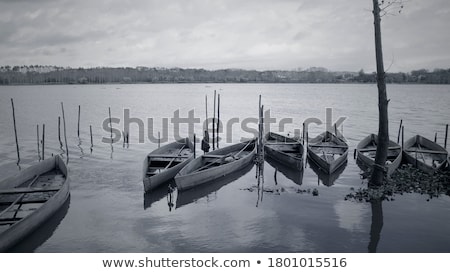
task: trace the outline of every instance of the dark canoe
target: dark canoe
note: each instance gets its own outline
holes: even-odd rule
[[[438,170],[445,168],[447,161],[448,152],[443,147],[432,141],[419,135],[417,135],[405,141],[403,149],[403,154],[405,161],[411,164],[421,170],[428,173],[433,173]]]
[[[40,162],[22,171],[16,175],[0,181],[0,252],[4,252],[18,243],[24,238],[43,224],[60,209],[69,197],[69,181],[67,168],[60,156],[55,156],[46,160]]]
[[[372,169],[375,162],[375,158],[377,146],[378,138],[376,134],[372,134],[361,140],[356,149],[358,165],[363,169]],[[386,167],[388,176],[389,176],[400,166],[402,159],[402,149],[400,145],[390,140],[388,148],[388,155],[385,167]]]
[[[153,151],[146,156],[143,165],[143,177],[144,191],[148,192],[171,180],[182,168],[194,158],[193,144],[188,137],[163,146]]]
[[[327,131],[317,136],[314,140],[308,142],[307,149],[308,158],[315,164],[324,172],[330,174],[336,171],[340,167],[347,161],[348,149],[348,144],[343,140],[332,133]]]
[[[264,148],[265,154],[269,156],[273,159],[292,168],[303,169],[303,145],[298,141],[292,138],[275,133],[269,132],[265,135],[264,142]]]
[[[212,151],[193,160],[188,164],[175,176],[175,180],[178,191],[186,190],[215,180],[222,177],[232,174],[232,173],[244,168],[250,164],[253,164],[256,151],[256,140],[252,138],[252,140],[236,144]]]

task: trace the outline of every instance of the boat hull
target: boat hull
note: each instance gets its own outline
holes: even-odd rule
[[[303,170],[303,145],[299,142],[294,139],[280,135],[275,133],[270,132],[266,134],[265,139],[264,150],[265,154],[269,156],[273,159],[291,168],[295,168],[298,170]],[[289,153],[284,151],[289,150]]]
[[[185,139],[170,143],[160,148],[155,150],[146,156],[143,165],[143,183],[145,192],[149,192],[173,179],[178,172],[191,161],[194,159],[193,154],[178,164],[165,170],[162,172],[151,176],[147,175],[147,171],[149,166],[149,160],[153,155],[166,153],[169,149],[179,149],[186,145],[189,149],[193,150],[193,145],[187,137]]]
[[[247,154],[244,157],[229,163],[200,171],[194,171],[203,165],[202,161],[205,157],[205,154],[195,159],[188,164],[175,176],[175,180],[178,191],[187,190],[225,176],[242,169],[254,162],[254,157],[256,153],[256,144],[254,140],[252,140],[253,149]],[[206,155],[224,155],[241,150],[248,144],[248,142],[244,142],[225,147],[211,152]]]
[[[311,143],[308,143],[307,154],[312,163],[319,167],[321,171],[327,174],[333,173],[347,162],[348,152],[348,146],[346,142],[329,132],[324,132],[318,136],[319,141]],[[333,160],[329,161],[322,157],[320,153],[323,150],[327,150],[327,154],[333,151]],[[329,147],[324,144],[323,139],[327,139],[328,140],[324,143],[328,143],[332,146]],[[333,148],[333,145],[338,145],[340,148]],[[334,160],[334,154],[340,155]],[[317,148],[313,146],[324,145]]]
[[[4,252],[19,242],[41,225],[48,219],[65,203],[69,196],[69,181],[67,168],[62,159],[58,156],[55,156],[28,168],[17,175],[0,182],[0,189],[6,189],[15,187],[30,179],[32,179],[34,175],[41,174],[50,171],[54,168],[58,168],[65,176],[65,181],[59,190],[36,210],[11,226],[0,234],[0,252]]]
[[[403,153],[403,157],[406,162],[411,164],[417,168],[423,171],[431,174],[445,167],[448,153],[443,147],[435,143],[430,140],[419,135],[417,135],[407,140],[404,144]],[[419,145],[427,150],[440,153],[428,154],[424,155],[420,153],[420,149],[414,149],[412,148],[417,145],[418,147]]]
[[[356,150],[357,156],[357,160],[363,168],[368,169],[372,169],[374,164],[375,164],[374,157],[364,154],[364,149],[370,146],[374,139],[377,140],[377,135],[371,134],[362,140],[357,146]],[[391,176],[395,170],[399,167],[402,161],[402,151],[401,146],[394,142],[390,140],[388,148],[389,146],[388,156],[394,157],[394,159],[385,165],[386,171],[388,176]],[[376,146],[374,146],[373,156],[376,150]]]

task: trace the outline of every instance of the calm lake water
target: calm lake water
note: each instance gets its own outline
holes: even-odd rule
[[[64,102],[66,114],[71,190],[70,200],[51,220],[13,251],[42,252],[367,252],[371,237],[371,225],[377,226],[383,221],[382,230],[372,230],[373,235],[380,235],[380,241],[372,241],[378,252],[450,252],[450,196],[444,195],[427,201],[428,196],[413,193],[393,196],[395,200],[372,207],[370,203],[343,200],[352,189],[366,188],[368,183],[360,178],[360,171],[353,158],[353,151],[359,141],[378,128],[377,90],[375,85],[263,84],[165,84],[161,85],[81,85],[55,86],[0,86],[0,177],[18,173],[10,97],[14,99],[22,169],[39,160],[36,139],[36,124],[45,124],[45,157],[62,153],[58,137],[58,118],[61,114],[60,102]],[[144,120],[154,118],[154,136],[161,130],[164,118],[171,118],[178,108],[181,117],[187,117],[189,111],[195,109],[195,116],[203,121],[205,117],[205,95],[209,96],[209,118],[212,114],[214,89],[221,94],[220,115],[224,123],[233,119],[257,118],[259,93],[266,110],[271,109],[271,116],[277,119],[292,118],[292,123],[286,125],[285,133],[291,133],[309,118],[317,118],[326,122],[326,108],[332,108],[332,123],[340,117],[346,117],[343,130],[350,146],[348,162],[337,177],[319,176],[308,164],[303,173],[291,174],[280,168],[278,172],[266,161],[264,169],[264,191],[257,191],[256,169],[252,166],[230,178],[184,193],[174,193],[172,207],[165,188],[150,194],[144,194],[141,178],[142,163],[146,155],[159,145],[148,140],[140,144],[137,124],[130,126],[130,147],[124,147],[121,141],[112,145],[101,142],[103,137],[110,138],[110,133],[102,130],[102,123],[108,116],[109,106],[113,117],[121,118],[122,124],[113,126],[122,130],[124,109],[130,109],[130,116]],[[445,124],[450,123],[450,86],[418,85],[388,85],[390,103],[390,135],[396,140],[400,118],[405,126],[405,139],[419,133],[433,140],[438,131],[438,142],[442,144]],[[230,135],[230,143],[221,142],[221,146],[238,142],[241,136],[252,137],[235,124],[221,136]],[[319,125],[311,124],[308,135],[313,136],[325,130],[325,124]],[[81,105],[80,139],[76,136],[78,105]],[[89,124],[93,128],[94,146],[90,149]],[[196,135],[201,135],[203,125],[199,123],[194,127]],[[188,127],[181,125],[180,136],[188,136]],[[173,141],[174,129],[170,128],[167,139]],[[315,188],[319,191],[318,197],[311,194]],[[279,127],[272,125],[271,130],[277,132]],[[383,217],[372,217],[372,212]]]

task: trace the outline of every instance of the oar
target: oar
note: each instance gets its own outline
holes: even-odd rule
[[[165,169],[169,168],[169,167],[173,162],[180,154],[183,150],[185,148],[186,144],[184,145],[183,145],[181,149],[177,151],[179,152],[176,153],[176,156],[172,158],[172,159],[165,168]]]

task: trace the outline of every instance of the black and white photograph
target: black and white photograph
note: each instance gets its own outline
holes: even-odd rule
[[[446,0],[211,0],[134,0],[71,1],[67,0],[0,0],[0,261],[9,254],[62,253],[167,254],[233,254],[233,260],[218,261],[221,267],[249,267],[253,269],[300,267],[344,267],[352,265],[346,254],[379,253],[450,254],[450,34],[450,2]],[[133,267],[157,267],[157,260],[129,260]],[[119,267],[112,258],[96,262],[99,268]],[[180,266],[209,265],[204,261],[178,261]],[[274,254],[257,260],[244,255],[256,253]],[[322,258],[306,260],[300,254],[319,254]],[[281,253],[298,255],[281,259]]]

